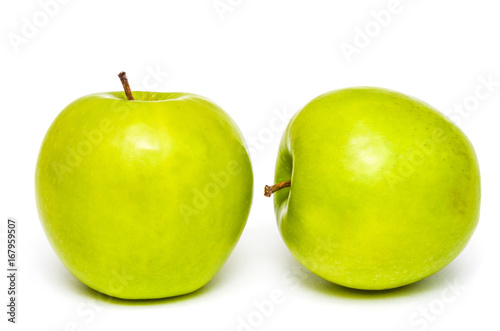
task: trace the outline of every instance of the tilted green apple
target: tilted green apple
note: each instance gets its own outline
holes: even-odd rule
[[[74,276],[93,289],[115,297],[130,299],[146,299],[167,297],[185,294],[197,290],[211,280],[222,266],[235,246],[246,223],[252,199],[253,176],[249,158],[242,135],[233,120],[222,110],[209,100],[193,94],[173,93],[130,92],[125,75],[120,75],[127,92],[96,93],[76,100],[61,112],[48,131],[42,144],[36,169],[36,199],[41,221],[50,243],[63,263]]]
[[[331,282],[357,289],[389,289],[416,282],[440,270],[449,263],[463,250],[475,229],[479,216],[480,194],[480,179],[478,163],[472,145],[461,131],[445,117],[428,105],[416,99],[389,90],[365,87],[345,89],[331,92],[314,99],[292,118],[282,138],[275,173],[276,186],[266,186],[267,197],[276,191],[274,199],[278,226],[284,240],[294,257],[304,266],[314,273]]]

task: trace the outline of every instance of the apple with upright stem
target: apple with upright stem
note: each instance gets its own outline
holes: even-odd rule
[[[51,245],[66,268],[78,279],[93,289],[115,297],[129,299],[150,299],[177,296],[195,291],[210,281],[223,265],[235,246],[245,225],[251,205],[253,181],[252,169],[244,140],[236,124],[223,110],[204,97],[187,93],[131,92],[125,73],[120,75],[125,92],[97,93],[80,98],[69,105],[59,114],[49,129],[42,144],[36,168],[36,200],[41,222]]]

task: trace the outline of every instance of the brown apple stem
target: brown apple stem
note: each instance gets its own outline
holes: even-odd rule
[[[120,72],[118,76],[120,79],[124,89],[126,95],[128,100],[134,100],[127,77],[125,72]]]
[[[266,185],[264,195],[267,197],[271,197],[272,194],[284,188],[292,186],[291,185],[291,180],[286,180],[288,181],[281,182],[271,186]]]

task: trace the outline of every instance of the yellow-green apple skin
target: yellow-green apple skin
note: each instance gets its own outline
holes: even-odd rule
[[[373,290],[394,288],[418,281],[440,270],[448,264],[464,249],[478,222],[480,202],[480,177],[478,163],[471,143],[457,127],[432,107],[416,99],[396,92],[378,88],[360,87],[334,91],[320,96],[309,103],[292,118],[282,138],[277,163],[275,177],[276,183],[291,180],[291,187],[276,192],[274,198],[278,226],[284,241],[295,258],[312,272],[329,281],[351,288]]]
[[[40,151],[35,175],[36,201],[42,225],[53,248],[67,269],[78,279],[91,288],[114,297],[129,299],[154,299],[180,295],[195,291],[210,281],[223,265],[236,244],[245,225],[251,205],[253,181],[252,169],[244,140],[237,126],[227,114],[212,102],[195,94],[134,92],[135,101],[128,101],[122,91],[89,95],[76,100],[60,113],[47,132]]]

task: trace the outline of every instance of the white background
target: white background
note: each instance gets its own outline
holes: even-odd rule
[[[401,0],[395,13],[380,26],[372,15],[392,6],[390,0],[362,1],[221,0],[232,10],[218,14],[213,0],[179,1],[132,1],[62,0],[47,20],[38,0],[2,1],[0,9],[1,178],[2,259],[6,260],[5,247],[6,217],[16,217],[20,225],[18,323],[8,329],[67,330],[155,329],[161,330],[472,330],[482,325],[489,330],[498,328],[499,266],[499,196],[500,86],[499,5],[493,0],[457,1]],[[101,297],[71,276],[61,264],[46,240],[37,216],[34,199],[33,177],[38,150],[46,130],[59,112],[74,99],[89,93],[122,90],[116,74],[123,70],[127,71],[133,90],[178,91],[198,93],[213,100],[229,113],[240,127],[254,153],[255,191],[253,206],[246,228],[234,252],[218,275],[203,289],[188,296],[149,302],[129,302]],[[443,271],[416,284],[395,290],[379,292],[354,291],[328,283],[302,269],[286,249],[277,230],[271,200],[262,197],[263,185],[272,183],[278,143],[284,127],[282,117],[288,118],[314,97],[330,90],[359,85],[387,87],[415,96],[450,114],[473,142],[481,165],[483,194],[479,226],[465,251]],[[255,306],[270,299],[274,293],[282,293],[286,299],[265,316]],[[487,96],[477,100],[476,89],[487,91],[483,81],[488,79],[496,82]],[[340,47],[357,42],[357,53],[346,57]],[[6,310],[6,279],[2,277],[1,290],[2,311]],[[366,28],[372,36],[363,40],[358,31]],[[36,32],[27,28],[29,22],[37,24]],[[6,314],[2,312],[2,330],[6,324]],[[465,104],[467,108],[460,114],[457,109]]]

